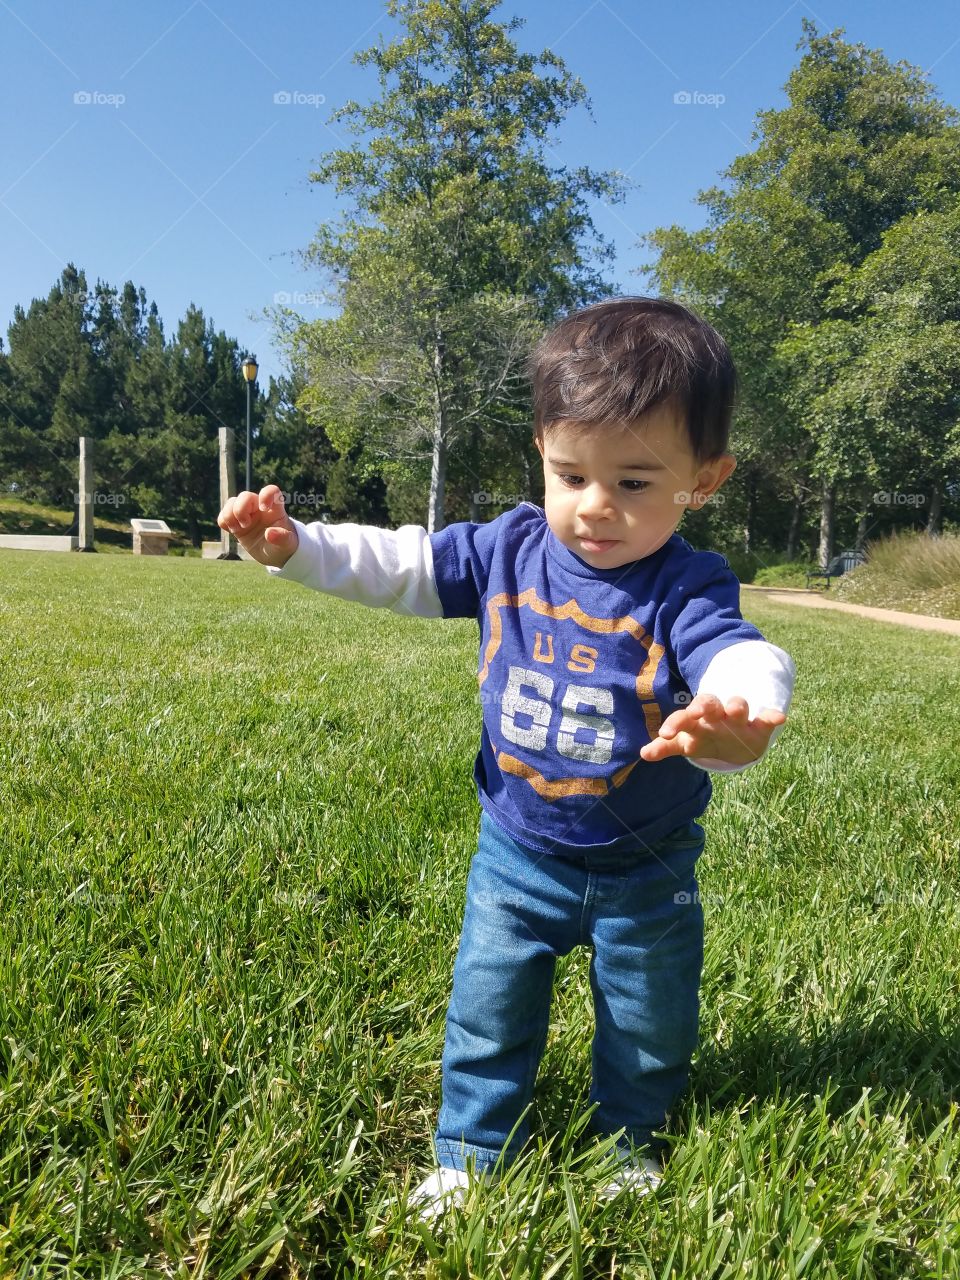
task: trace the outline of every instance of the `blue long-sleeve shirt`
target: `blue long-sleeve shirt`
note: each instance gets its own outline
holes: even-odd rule
[[[473,769],[481,804],[517,841],[546,852],[577,852],[585,847],[619,853],[653,841],[704,811],[713,793],[709,774],[676,756],[653,763],[639,758],[639,748],[656,737],[662,721],[692,698],[712,658],[727,646],[764,637],[739,614],[739,583],[722,554],[696,551],[677,533],[652,555],[619,569],[596,569],[578,557],[552,534],[541,508],[527,502],[486,524],[456,523],[431,536],[435,582],[445,617],[477,617],[481,630],[479,673],[483,719],[481,746]]]

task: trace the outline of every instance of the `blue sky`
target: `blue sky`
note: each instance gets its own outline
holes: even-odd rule
[[[262,379],[283,369],[262,309],[289,298],[308,319],[334,313],[317,298],[325,283],[297,260],[320,221],[335,219],[346,209],[331,190],[309,182],[308,174],[323,153],[352,139],[329,115],[349,98],[367,102],[378,91],[375,70],[354,65],[353,53],[397,33],[383,0],[276,0],[269,5],[242,0],[141,0],[0,0],[0,97],[4,126],[0,189],[0,330],[5,335],[15,305],[45,295],[68,260],[117,287],[130,278],[157,302],[168,336],[191,301],[261,360]],[[797,60],[802,16],[811,16],[822,32],[844,26],[847,37],[930,71],[930,82],[947,102],[960,104],[960,9],[942,2],[904,7],[901,0],[769,2],[640,4],[632,0],[514,0],[494,12],[502,22],[515,15],[527,20],[513,38],[526,51],[554,50],[586,85],[594,116],[578,108],[553,137],[548,157],[557,165],[625,169],[638,186],[616,207],[593,201],[594,225],[617,252],[607,276],[625,291],[642,292],[645,279],[630,272],[649,258],[637,237],[659,225],[703,226],[705,215],[694,199],[736,155],[750,148],[755,113],[785,103],[782,87]],[[673,95],[686,91],[702,100],[678,105]]]

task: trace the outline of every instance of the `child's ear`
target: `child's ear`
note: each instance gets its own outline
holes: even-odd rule
[[[735,457],[730,454],[724,453],[709,462],[698,472],[696,487],[698,492],[705,497],[710,495],[717,491],[735,471],[737,464]]]

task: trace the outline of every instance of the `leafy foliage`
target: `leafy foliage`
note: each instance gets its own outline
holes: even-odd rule
[[[586,101],[585,89],[550,50],[535,57],[520,52],[509,35],[522,21],[494,22],[492,0],[390,0],[387,7],[404,29],[400,39],[355,54],[358,65],[375,65],[381,92],[370,104],[346,103],[331,118],[363,140],[327,154],[310,179],[333,186],[352,205],[338,225],[321,226],[305,255],[307,263],[328,273],[338,318],[299,324],[289,315],[279,323],[305,387],[300,403],[311,419],[327,421],[338,449],[360,444],[361,456],[405,490],[410,480],[429,481],[428,528],[445,523],[447,466],[459,472],[455,499],[459,517],[475,514],[476,491],[519,486],[529,474],[533,451],[522,362],[542,328],[563,310],[609,293],[580,242],[592,229],[586,197],[623,198],[618,174],[550,168],[543,157],[544,139],[570,109]],[[597,236],[601,262],[613,253]]]
[[[960,132],[957,111],[939,101],[919,69],[843,39],[842,29],[823,36],[804,18],[801,60],[786,82],[787,107],[758,113],[755,150],[738,157],[723,174],[729,185],[702,191],[697,200],[709,210],[709,227],[691,234],[678,227],[660,228],[645,239],[659,255],[646,269],[661,288],[696,305],[729,340],[741,374],[743,394],[734,447],[741,463],[731,484],[728,511],[736,510],[736,489],[756,485],[765,507],[787,500],[805,507],[827,487],[840,493],[846,539],[858,522],[881,531],[892,513],[869,504],[872,489],[938,486],[957,512],[956,404],[950,393],[955,357],[951,292],[956,289],[958,264],[952,228],[960,195]],[[723,508],[713,531],[723,526]]]

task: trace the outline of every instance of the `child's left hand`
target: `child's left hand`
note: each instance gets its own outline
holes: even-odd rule
[[[774,729],[787,720],[784,712],[764,707],[753,720],[749,720],[749,705],[744,697],[734,696],[724,705],[714,694],[697,695],[689,704],[668,716],[661,726],[658,737],[643,747],[639,754],[644,761],[655,762],[677,754],[740,765],[754,761],[765,752]]]

